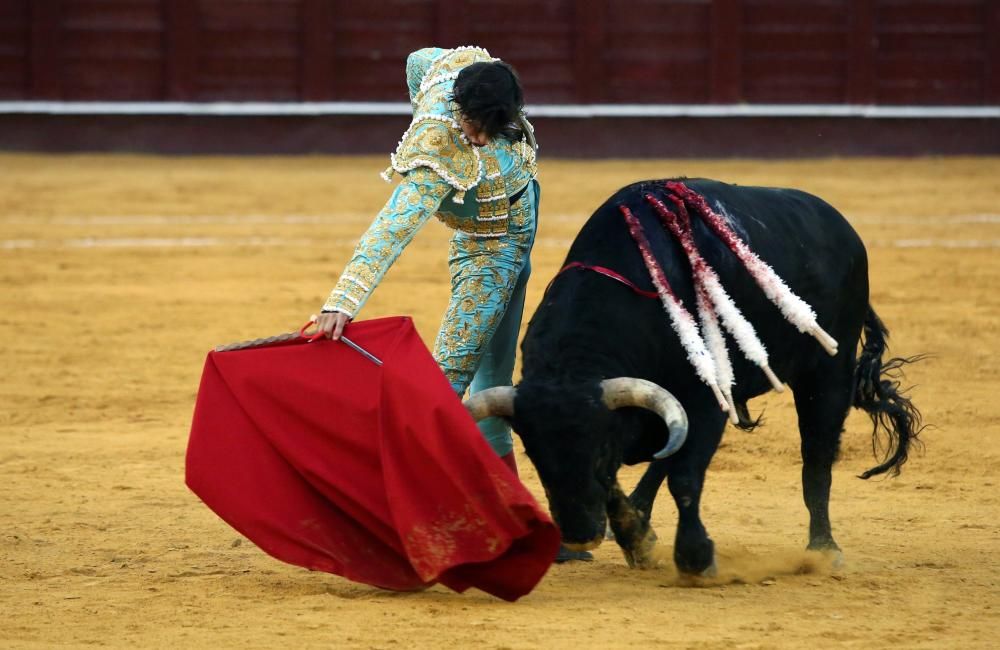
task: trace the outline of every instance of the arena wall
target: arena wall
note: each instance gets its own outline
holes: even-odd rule
[[[408,52],[425,45],[479,44],[512,63],[521,72],[531,113],[544,123],[546,154],[571,156],[702,155],[762,155],[817,155],[863,153],[1000,153],[1000,3],[993,0],[557,0],[385,0],[376,4],[343,0],[5,0],[0,3],[0,148],[10,150],[127,150],[201,152],[382,152],[393,144],[407,119],[403,63]],[[270,107],[250,116],[218,107],[249,102]],[[623,108],[619,112],[586,110],[594,106]],[[908,109],[880,113],[871,107]]]

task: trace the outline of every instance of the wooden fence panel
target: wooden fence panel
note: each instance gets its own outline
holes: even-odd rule
[[[848,34],[848,0],[745,0],[743,4],[743,100],[750,103],[836,103],[845,101],[847,93],[849,39]]]
[[[705,103],[711,100],[711,75],[710,40],[712,0],[641,0],[630,4],[627,12],[617,8],[618,4],[611,1],[608,14],[605,61],[607,66],[607,90],[604,100],[613,103]]]
[[[407,101],[408,97],[405,75],[405,60],[409,53],[420,48],[435,45],[439,4],[433,0],[382,0],[378,2],[357,2],[353,0],[336,0],[333,19],[335,80],[332,94],[339,101]],[[459,42],[447,42],[446,47],[464,44]],[[450,5],[458,5],[463,3],[443,3]]]
[[[161,95],[163,87],[163,29],[162,12],[159,0],[62,0],[58,19],[59,41],[57,47],[62,98],[69,100],[143,100]]]
[[[996,0],[880,0],[877,5],[876,34],[878,45],[875,74],[876,82],[876,102],[890,104],[975,104],[983,102],[990,49],[986,27],[988,9]]]
[[[573,74],[573,85],[575,89],[575,101],[582,104],[594,103],[604,101],[604,93],[607,81],[607,68],[604,55],[607,46],[605,26],[609,9],[605,0],[578,0],[573,6],[572,58]]]
[[[874,62],[878,46],[875,29],[876,13],[875,7],[877,0],[850,0],[847,12],[848,28],[847,77],[846,102],[854,104],[873,104],[875,93]]]
[[[711,100],[718,103],[737,103],[745,100],[742,84],[742,71],[744,64],[743,23],[743,8],[741,0],[713,0],[710,26],[711,34]]]
[[[197,98],[197,79],[199,67],[199,25],[197,0],[164,0],[163,6],[165,63],[164,61],[165,78],[164,99],[174,101],[189,101]]]
[[[469,44],[481,45],[516,68],[523,82],[527,98],[532,102],[553,103],[572,103],[577,101],[576,78],[577,73],[574,63],[574,27],[576,18],[573,0],[512,0],[502,3],[489,0],[473,0],[467,3],[474,19],[469,22]]]
[[[198,4],[199,35],[198,44],[199,51],[196,99],[207,101],[220,100],[294,101],[300,98],[301,3],[284,0],[200,0]]]
[[[986,66],[984,78],[984,103],[1000,104],[1000,2],[993,2],[985,7],[985,18],[984,37],[986,41]]]
[[[13,0],[8,2],[0,2],[0,100],[9,100],[21,98],[29,84],[29,43],[30,23],[29,0]]]
[[[27,95],[35,99],[59,99],[63,96],[62,85],[61,32],[60,13],[62,8],[60,0],[35,0],[29,4],[29,30],[28,65],[29,71]]]
[[[333,29],[335,12],[335,6],[328,0],[303,0],[301,19],[302,41],[302,48],[300,60],[301,88],[301,98],[306,101],[326,101],[334,98],[334,85],[336,74],[334,58],[335,40]]]

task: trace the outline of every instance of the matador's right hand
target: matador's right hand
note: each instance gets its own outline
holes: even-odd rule
[[[324,335],[334,340],[339,340],[347,324],[352,320],[350,316],[342,312],[325,312],[318,315],[315,319],[317,328],[317,332],[323,332]]]

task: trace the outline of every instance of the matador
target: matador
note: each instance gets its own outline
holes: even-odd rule
[[[467,82],[458,75],[474,64],[499,62],[484,49],[472,46],[453,49],[425,48],[408,55],[406,72],[413,117],[382,176],[388,181],[395,172],[403,178],[361,239],[323,308],[324,313],[340,312],[353,320],[391,265],[432,214],[454,231],[448,252],[452,294],[434,345],[433,354],[457,395],[511,383],[517,341],[530,269],[529,259],[536,228],[540,191],[536,179],[536,146],[532,128],[523,114],[520,85],[512,68],[501,63],[504,73],[478,66],[488,74]],[[504,117],[504,128],[477,141],[468,134],[490,130],[480,114],[490,117],[492,106],[475,106],[476,98],[488,97],[500,87],[516,89],[512,113]],[[479,423],[484,435],[499,456],[510,457],[513,447],[509,425],[498,418]],[[460,97],[455,84],[471,84]],[[489,74],[501,74],[499,85],[490,81]],[[460,103],[464,96],[471,96],[469,107]],[[504,86],[503,73],[512,79]]]

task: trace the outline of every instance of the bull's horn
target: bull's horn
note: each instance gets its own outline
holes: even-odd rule
[[[477,422],[485,418],[498,416],[511,417],[514,413],[514,400],[517,390],[511,386],[500,386],[477,392],[464,401],[464,406],[470,414]]]
[[[658,414],[665,422],[669,430],[669,438],[664,448],[654,454],[655,458],[662,459],[675,453],[684,443],[687,435],[688,421],[684,409],[672,394],[657,384],[643,379],[630,377],[619,377],[601,381],[602,399],[609,410],[625,407],[636,407],[645,408]]]

